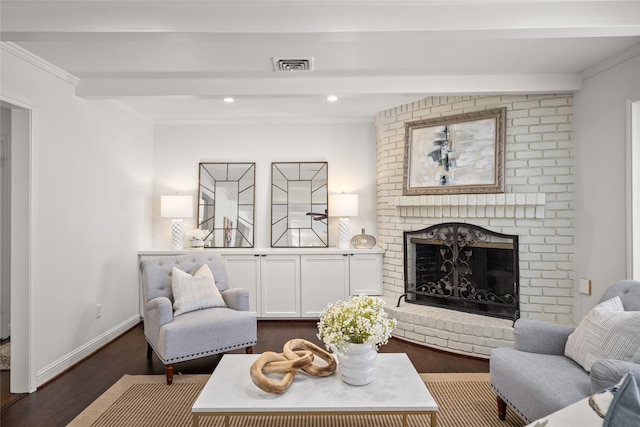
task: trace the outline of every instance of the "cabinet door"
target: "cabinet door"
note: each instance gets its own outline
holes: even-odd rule
[[[349,258],[345,255],[303,255],[301,258],[301,305],[303,317],[311,317],[318,318],[329,302],[335,303],[339,300],[344,300],[348,297],[349,289]]]
[[[296,317],[300,317],[300,256],[274,255],[264,255],[260,257],[261,262],[262,308],[262,317],[274,317],[279,318]]]
[[[244,288],[248,290],[250,295],[250,311],[257,316],[261,316],[260,307],[260,257],[257,255],[226,255],[225,253],[224,257],[226,261],[230,288]]]
[[[350,257],[350,295],[357,295],[364,294],[369,295],[383,295],[382,265],[382,254],[352,254]]]

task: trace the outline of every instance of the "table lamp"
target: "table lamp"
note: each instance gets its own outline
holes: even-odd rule
[[[341,249],[349,249],[350,245],[349,217],[358,216],[359,212],[358,207],[358,194],[339,194],[329,195],[329,215],[333,217],[339,217],[339,240],[338,247]]]
[[[179,250],[183,249],[183,241],[184,229],[183,218],[189,218],[193,216],[193,200],[192,196],[171,195],[163,195],[161,198],[161,216],[165,218],[172,218],[172,250]]]

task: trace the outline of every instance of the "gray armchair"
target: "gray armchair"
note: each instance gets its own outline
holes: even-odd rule
[[[517,414],[528,423],[541,418],[589,396],[620,381],[628,370],[640,381],[640,364],[607,359],[596,362],[589,372],[569,358],[564,356],[567,339],[574,329],[547,322],[528,319],[520,319],[515,324],[514,333],[515,341],[514,348],[498,348],[493,350],[490,359],[490,379],[492,387],[497,396],[499,419],[505,420],[507,405]],[[600,302],[619,296],[626,311],[640,311],[640,282],[627,280],[616,283],[609,287]]]
[[[161,257],[145,260],[141,262],[144,309],[144,333],[148,344],[147,357],[150,358],[153,350],[165,366],[167,384],[172,384],[174,363],[203,357],[244,347],[247,353],[252,353],[257,340],[257,318],[249,311],[249,294],[247,290],[237,288],[229,289],[226,261],[219,254],[202,252],[197,254]],[[172,271],[174,266],[185,272],[192,274],[201,267],[206,262],[214,276],[215,283],[227,306],[202,309],[174,316],[172,288]]]

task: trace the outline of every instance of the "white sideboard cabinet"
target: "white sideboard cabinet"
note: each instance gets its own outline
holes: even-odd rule
[[[300,317],[301,313],[300,288],[300,257],[296,255],[260,255],[261,265],[261,298],[262,304],[260,317],[277,318]]]
[[[371,295],[383,295],[382,268],[382,255],[374,253],[367,254],[359,253],[353,253],[349,255],[349,271],[350,295],[358,295],[362,294]]]
[[[237,255],[224,253],[223,255],[227,262],[227,268],[229,276],[230,287],[241,287],[249,290],[251,297],[251,309],[257,317],[272,318],[291,318],[300,317],[301,313],[300,290],[300,257],[296,255],[269,255],[265,254],[245,255]]]
[[[250,254],[244,255],[233,255],[229,254],[224,256],[227,263],[227,269],[229,277],[229,288],[244,288],[248,290],[250,295],[250,309],[256,316],[260,315],[259,304],[261,296],[260,277],[260,259],[259,255],[254,255]]]
[[[310,249],[306,248],[292,249],[204,249],[218,252],[226,259],[229,278],[229,286],[233,288],[246,288],[250,294],[250,310],[259,318],[318,318],[328,303],[346,299],[351,295],[383,295],[382,270],[382,259],[384,251],[379,248],[359,250],[344,250],[333,248]],[[139,251],[139,258],[144,259],[152,257],[193,253],[192,250],[173,251],[167,250]]]
[[[329,302],[335,302],[339,300],[345,300],[349,295],[349,259],[347,255],[301,255],[301,288],[300,292],[301,302],[302,317],[319,317]]]

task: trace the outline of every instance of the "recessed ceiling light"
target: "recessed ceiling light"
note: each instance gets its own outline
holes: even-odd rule
[[[327,97],[327,101],[332,102],[334,102],[338,100],[338,97],[334,95],[330,95]]]
[[[235,101],[234,98],[230,97],[225,97],[223,100],[224,102],[229,103],[233,103]]]

